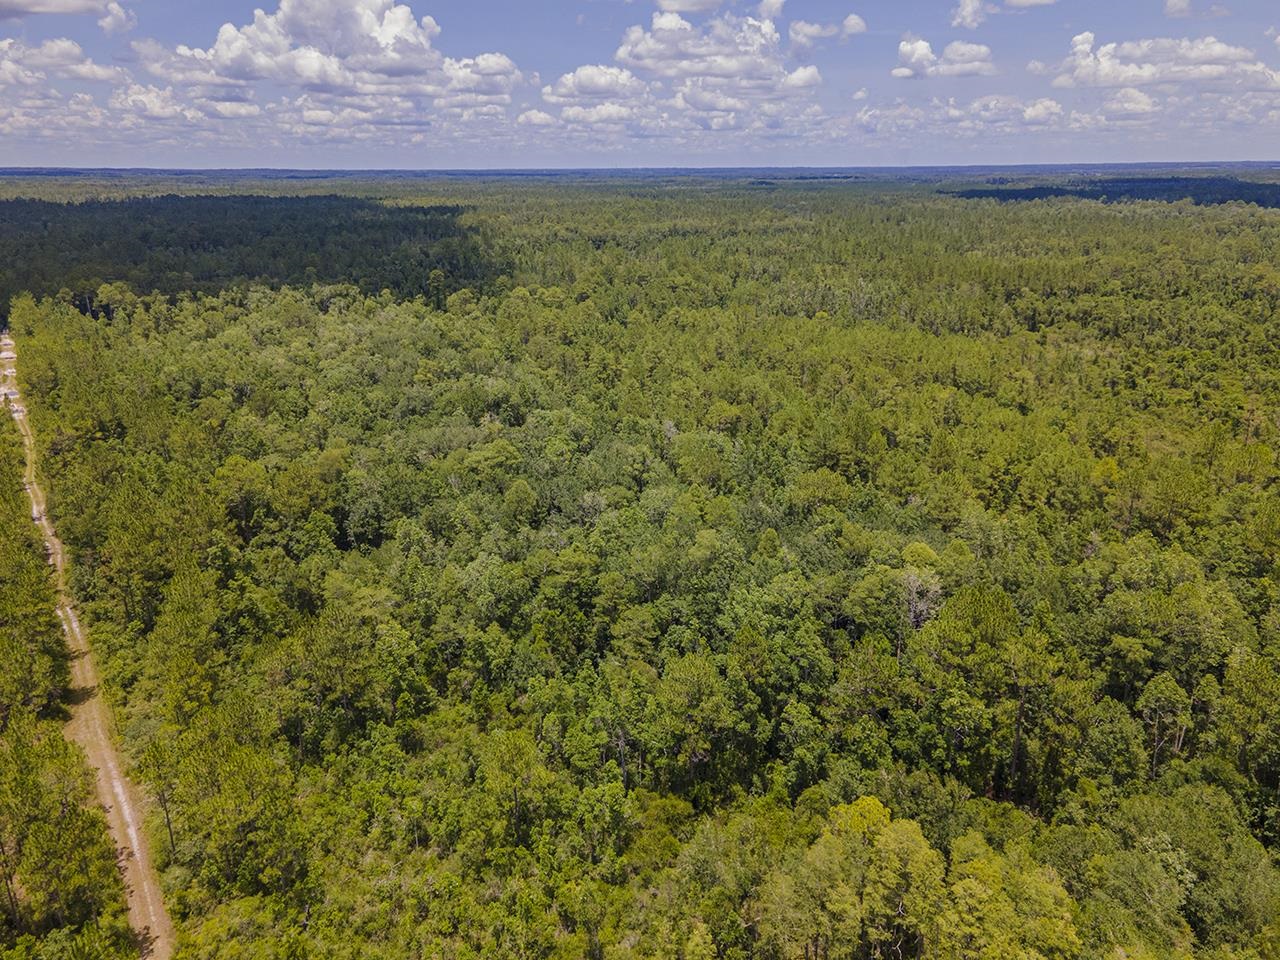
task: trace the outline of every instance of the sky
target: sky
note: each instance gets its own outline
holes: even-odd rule
[[[413,169],[686,166],[850,166],[1257,160],[1280,159],[1280,2],[1276,0],[463,0],[269,0],[263,7],[239,0],[0,0],[0,166],[248,167]]]

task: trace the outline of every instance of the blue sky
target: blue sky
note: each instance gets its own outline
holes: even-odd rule
[[[1280,159],[1280,6],[1273,0],[683,0],[271,0],[264,6],[228,0],[0,0],[0,165],[383,167],[407,168],[688,165],[850,165]]]

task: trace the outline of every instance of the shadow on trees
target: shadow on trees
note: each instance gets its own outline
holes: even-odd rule
[[[483,288],[504,271],[481,232],[462,223],[462,206],[392,206],[349,197],[163,196],[70,204],[33,200],[0,201],[0,322],[6,318],[11,297],[27,290],[40,297],[66,290],[87,299],[103,282],[125,282],[141,293],[214,292],[235,284],[255,282],[273,285],[351,282],[370,294],[386,289],[403,298],[422,296],[438,301],[462,287]]]

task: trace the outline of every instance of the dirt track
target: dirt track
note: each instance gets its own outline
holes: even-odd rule
[[[154,863],[142,826],[142,808],[137,790],[125,777],[112,732],[110,715],[101,693],[99,675],[67,586],[64,549],[47,514],[45,494],[36,480],[36,444],[14,376],[7,371],[16,370],[16,360],[0,360],[0,391],[8,391],[10,411],[22,435],[26,458],[24,479],[32,508],[32,519],[41,531],[55,576],[58,610],[71,654],[72,704],[66,737],[81,746],[95,771],[98,796],[106,814],[126,884],[130,922],[144,944],[144,955],[152,960],[168,960],[173,950],[173,929],[162,898]],[[0,337],[0,354],[16,350],[11,340]]]

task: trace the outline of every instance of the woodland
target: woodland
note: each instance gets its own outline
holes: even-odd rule
[[[183,960],[514,958],[521,960],[1278,960],[1280,924],[1280,212],[1251,203],[955,196],[971,184],[770,178],[438,179],[363,183],[248,183],[229,197],[152,179],[88,200],[83,182],[40,179],[0,205],[0,271],[41,473],[131,770],[150,800],[150,834]],[[83,761],[60,735],[68,674],[44,557],[21,487],[21,446],[6,417],[0,446],[0,959],[134,957],[111,851]]]

